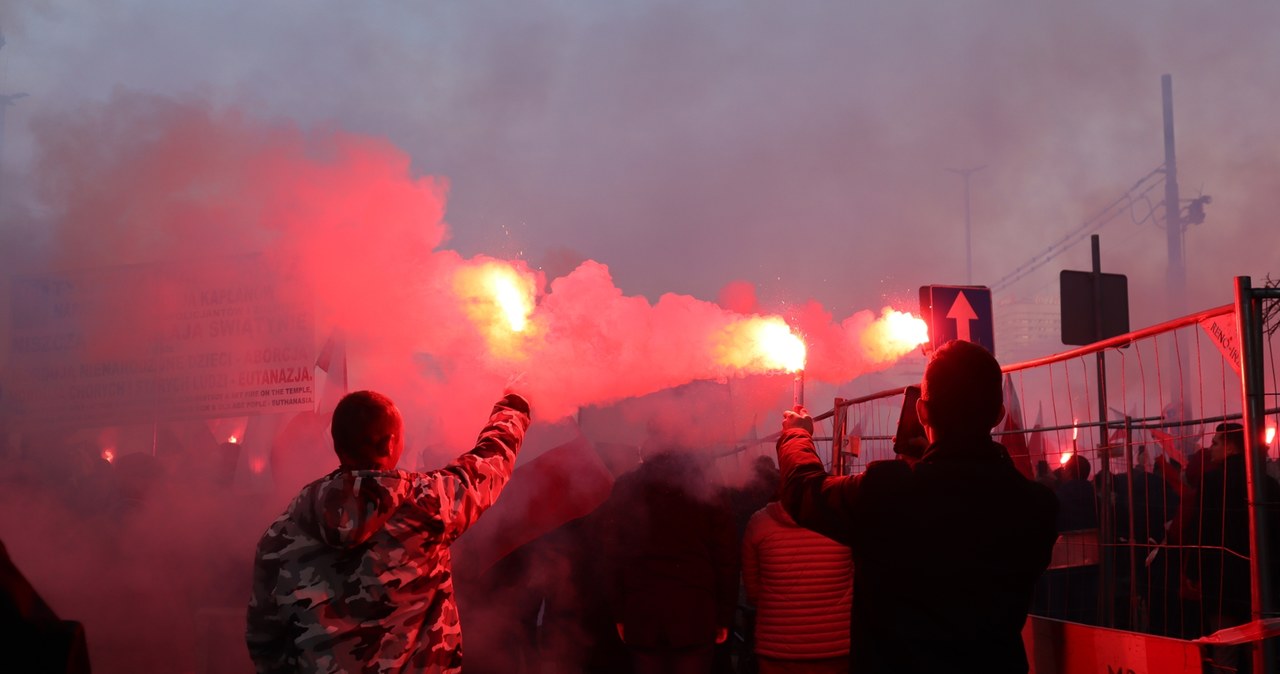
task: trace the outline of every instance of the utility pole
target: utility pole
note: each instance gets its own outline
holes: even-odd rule
[[[986,165],[981,165],[976,167],[956,169],[948,168],[948,171],[962,176],[964,181],[964,213],[966,256],[966,285],[972,285],[971,217],[970,198],[970,178],[972,174],[984,169]]]
[[[1167,277],[1172,300],[1170,307],[1175,314],[1169,318],[1181,316],[1185,313],[1185,269],[1182,240],[1183,231],[1180,213],[1180,204],[1178,187],[1173,112],[1172,85],[1171,75],[1166,74],[1161,77],[1162,88],[1165,190],[1165,218],[1168,256]]]
[[[0,207],[5,203],[5,198],[3,176],[4,169],[3,160],[3,154],[6,111],[11,106],[18,100],[28,95],[20,92],[11,94],[0,94]],[[0,34],[0,49],[3,49],[5,42],[3,34]]]
[[[1173,113],[1172,80],[1171,75],[1165,74],[1161,77],[1163,118],[1165,193],[1165,220],[1167,239],[1167,283],[1169,295],[1169,318],[1181,317],[1187,313],[1186,284],[1183,238],[1183,226],[1178,188]],[[1187,382],[1179,378],[1176,393],[1177,410],[1182,418],[1187,417]],[[1180,362],[1182,372],[1188,371],[1188,362]],[[1182,353],[1179,361],[1188,361],[1188,354]]]

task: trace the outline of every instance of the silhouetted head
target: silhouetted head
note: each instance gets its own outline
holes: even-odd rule
[[[1244,428],[1240,423],[1219,423],[1215,428],[1215,432],[1210,449],[1210,459],[1216,461],[1221,460],[1228,456],[1243,454],[1245,441]]]
[[[1087,480],[1092,472],[1090,463],[1082,456],[1078,454],[1073,454],[1064,466],[1066,479],[1074,479]]]
[[[403,451],[403,422],[400,412],[388,397],[372,391],[359,391],[345,395],[334,409],[331,427],[334,448],[344,468],[390,470],[395,468]]]
[[[1003,418],[1004,412],[1001,368],[995,358],[982,346],[967,341],[951,341],[936,350],[931,356],[924,373],[917,413],[921,421],[930,430],[930,439],[935,441],[944,437],[989,435],[991,429]]]

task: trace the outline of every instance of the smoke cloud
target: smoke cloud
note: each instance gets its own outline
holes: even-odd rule
[[[886,307],[913,309],[916,286],[965,281],[963,183],[946,169],[987,165],[971,178],[974,283],[992,283],[1105,205],[1162,161],[1159,76],[1173,73],[1182,196],[1213,195],[1206,222],[1186,230],[1189,310],[1226,303],[1231,275],[1274,273],[1273,215],[1278,209],[1274,73],[1280,65],[1280,7],[1250,0],[1226,10],[1195,1],[1081,2],[1047,9],[987,0],[949,7],[913,2],[824,5],[644,2],[421,3],[376,9],[356,4],[316,12],[293,3],[18,0],[0,3],[0,95],[28,93],[6,107],[0,164],[0,262],[18,278],[99,279],[96,309],[79,312],[83,362],[140,363],[168,340],[193,288],[272,289],[274,305],[311,321],[301,353],[348,355],[350,388],[379,388],[403,406],[416,465],[433,468],[466,447],[508,378],[522,373],[539,422],[583,411],[583,426],[628,451],[654,437],[696,447],[731,446],[788,404],[791,376],[727,350],[759,323],[784,319],[808,344],[808,381],[837,384],[888,367],[906,352],[888,345]],[[73,438],[57,423],[26,433],[6,469],[3,536],[16,560],[61,613],[87,621],[97,670],[198,669],[203,625],[238,625],[252,542],[281,507],[282,494],[248,498],[208,484],[220,443],[243,434],[240,473],[260,492],[276,435],[313,451],[294,455],[299,480],[329,470],[323,423],[342,377],[332,368],[309,383],[320,411],[271,426],[270,415],[158,426],[148,423]],[[1102,229],[1104,270],[1128,274],[1134,327],[1170,318],[1158,194]],[[1057,269],[1088,269],[1088,248],[1079,245],[998,297],[1014,304],[1055,295]],[[518,332],[486,283],[494,269],[506,269],[529,309]],[[0,362],[10,369],[39,358],[10,349],[11,306],[0,307]],[[251,353],[271,323],[242,324],[230,350]],[[125,455],[141,446],[155,451],[159,468],[136,456],[108,468],[98,456],[110,447]],[[129,495],[119,509],[94,500],[100,489]],[[0,295],[7,304],[18,284],[6,273]],[[140,410],[157,397],[149,391],[132,397]],[[903,384],[897,375],[870,388]]]
[[[34,130],[41,147],[34,182],[55,226],[50,267],[73,271],[161,262],[181,267],[184,283],[201,288],[260,280],[280,287],[278,299],[302,314],[312,311],[320,340],[333,333],[345,337],[355,385],[387,389],[419,431],[453,446],[462,446],[486,404],[510,377],[519,374],[542,419],[556,420],[585,405],[601,405],[696,381],[789,369],[756,340],[766,325],[786,333],[783,319],[749,313],[755,303],[748,288],[737,286],[739,312],[686,295],[666,294],[654,302],[622,292],[603,263],[590,260],[550,283],[522,262],[463,256],[442,246],[449,233],[443,219],[448,185],[441,179],[413,176],[407,156],[384,141],[344,133],[257,122],[235,110],[217,111],[200,102],[118,92],[106,105],[40,121]],[[98,291],[81,334],[88,358],[136,358],[173,325],[162,318],[181,297],[164,281]],[[838,384],[887,365],[912,348],[876,331],[874,316],[864,312],[838,324],[812,304],[802,311],[801,332],[813,343],[811,377]],[[519,327],[510,324],[489,277],[505,273],[522,314]],[[266,325],[245,325],[242,346],[275,347]],[[221,324],[212,321],[194,330],[218,330]],[[232,260],[254,252],[251,263]]]

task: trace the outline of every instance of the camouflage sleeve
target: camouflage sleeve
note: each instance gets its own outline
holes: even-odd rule
[[[438,516],[443,526],[443,538],[446,543],[452,542],[472,525],[479,516],[495,502],[510,476],[525,433],[531,421],[528,402],[518,395],[509,394],[495,405],[487,425],[480,433],[476,446],[442,469],[417,475],[413,485],[413,498],[426,509],[438,509]]]
[[[289,666],[289,641],[284,624],[278,612],[273,590],[279,565],[276,561],[264,560],[263,544],[260,544],[253,571],[253,586],[247,612],[246,643],[257,672],[261,674],[291,671]]]

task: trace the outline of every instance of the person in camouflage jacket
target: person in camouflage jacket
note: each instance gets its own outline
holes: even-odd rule
[[[380,394],[363,390],[344,397],[333,412],[332,433],[340,468],[303,488],[284,513],[267,529],[257,548],[246,635],[247,645],[258,672],[458,672],[461,668],[461,631],[454,597],[449,546],[495,501],[509,478],[531,416],[527,400],[510,392],[495,407],[474,448],[440,470],[420,473],[395,469],[403,449],[402,418],[392,402]]]

